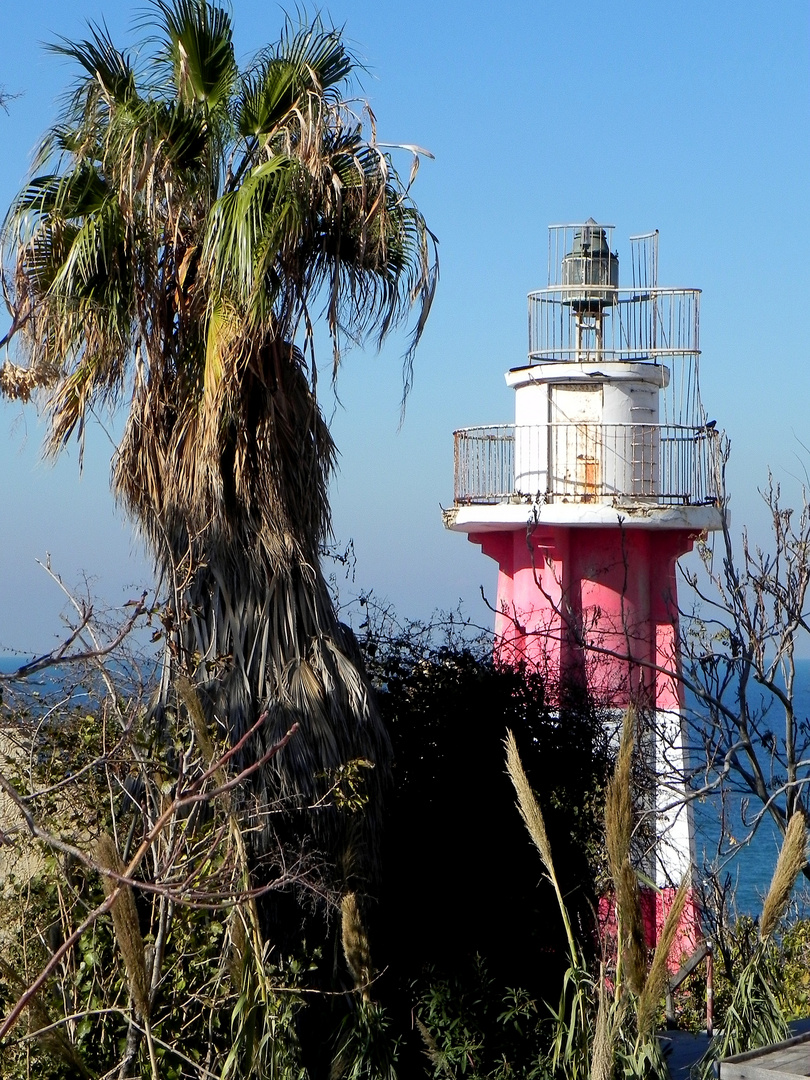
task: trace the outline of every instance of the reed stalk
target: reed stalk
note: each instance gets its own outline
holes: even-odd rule
[[[370,1000],[369,986],[372,975],[372,963],[369,942],[362,920],[359,904],[355,892],[350,892],[343,895],[341,902],[342,926],[342,943],[345,959],[354,980],[356,989],[361,990],[364,1002]]]
[[[764,942],[773,934],[785,914],[795,883],[806,862],[807,830],[803,813],[797,811],[790,819],[774,873],[763,907],[760,925],[760,938]]]
[[[616,985],[619,990],[622,975],[626,978],[630,989],[636,994],[642,993],[647,977],[647,953],[637,876],[630,859],[634,820],[632,796],[632,765],[636,719],[635,710],[629,706],[624,717],[620,747],[614,772],[607,784],[605,808],[605,840],[609,867],[615,891],[618,929],[618,948]]]
[[[603,972],[598,984],[598,1005],[591,1051],[589,1080],[611,1080],[613,1073],[617,1032],[623,1017],[623,1004],[613,1000],[608,992]]]
[[[138,1014],[144,1019],[149,1016],[149,1001],[144,942],[141,934],[137,910],[132,889],[128,884],[121,884],[104,874],[101,879],[106,897],[117,887],[120,891],[111,908],[114,933],[125,964],[130,992]],[[98,863],[104,868],[120,875],[126,870],[113,840],[107,833],[102,833],[95,847],[95,856]]]
[[[637,1027],[639,1036],[643,1039],[652,1037],[654,1024],[659,1004],[665,994],[669,973],[669,956],[676,938],[691,885],[691,877],[687,874],[677,891],[663,927],[647,977],[637,1003]]]
[[[507,770],[517,796],[517,806],[531,838],[539,853],[546,871],[546,876],[553,886],[566,933],[572,965],[580,968],[579,952],[575,942],[569,915],[559,885],[554,866],[551,849],[542,812],[525,774],[512,730],[509,730],[504,743],[506,748]]]

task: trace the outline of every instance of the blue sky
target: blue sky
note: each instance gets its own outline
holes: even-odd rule
[[[459,426],[512,420],[514,407],[502,373],[526,357],[526,292],[546,284],[547,225],[592,217],[613,224],[621,261],[630,234],[660,229],[660,283],[702,288],[702,400],[732,438],[731,490],[734,525],[765,539],[768,519],[757,493],[771,467],[793,498],[810,456],[810,364],[806,306],[810,294],[808,6],[804,0],[663,3],[523,2],[369,2],[334,0],[322,8],[344,31],[368,69],[359,90],[373,105],[381,141],[418,143],[436,156],[423,164],[413,191],[440,243],[442,270],[434,310],[420,347],[404,424],[399,426],[402,339],[391,341],[382,353],[356,350],[346,356],[335,403],[325,390],[324,403],[342,457],[332,496],[337,541],[355,540],[356,578],[344,591],[372,588],[407,617],[462,603],[475,618],[489,622],[479,588],[494,600],[496,568],[461,536],[443,532],[438,506],[452,502],[452,431]],[[0,647],[26,651],[48,647],[59,632],[60,595],[34,561],[50,552],[52,564],[71,585],[89,575],[102,598],[117,604],[150,579],[148,562],[108,492],[110,438],[100,429],[93,434],[81,478],[73,451],[54,467],[39,460],[40,429],[34,410],[5,405],[0,410]],[[5,207],[25,175],[31,148],[52,117],[71,71],[40,42],[84,34],[84,20],[105,18],[116,39],[124,43],[140,5],[38,2],[4,10],[0,85],[21,95],[0,118],[0,203]],[[243,58],[276,36],[283,9],[254,0],[233,0],[237,50]]]

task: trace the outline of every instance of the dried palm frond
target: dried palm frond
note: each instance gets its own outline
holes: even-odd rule
[[[25,402],[29,401],[33,393],[39,388],[51,385],[56,381],[59,373],[53,366],[32,368],[15,365],[7,360],[0,368],[0,396],[4,396],[10,399]]]

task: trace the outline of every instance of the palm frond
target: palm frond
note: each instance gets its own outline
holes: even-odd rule
[[[299,91],[314,91],[325,96],[331,101],[338,100],[333,95],[341,85],[346,83],[358,66],[357,62],[346,47],[340,30],[326,25],[318,16],[310,23],[297,23],[288,17],[285,21],[277,43],[262,50],[257,54],[248,70],[251,75],[275,64],[285,65],[296,72]]]
[[[237,101],[237,127],[241,135],[245,137],[265,135],[273,132],[294,106],[300,91],[300,72],[294,63],[285,59],[274,57],[244,75]]]
[[[278,55],[309,74],[312,88],[323,92],[346,81],[357,65],[344,43],[340,30],[327,27],[319,18],[310,24],[296,27],[289,18],[283,27],[278,44]]]
[[[170,65],[180,101],[187,106],[198,103],[212,110],[224,105],[231,94],[237,75],[232,36],[231,20],[227,11],[204,0],[150,0],[161,22],[165,38],[161,59]]]
[[[136,92],[135,77],[131,61],[128,55],[119,51],[113,43],[106,25],[103,22],[101,26],[89,24],[90,37],[77,42],[62,37],[46,47],[53,52],[76,60],[99,85],[109,100],[119,102],[128,101]]]
[[[290,175],[298,172],[296,164],[284,155],[277,155],[249,172],[237,190],[225,193],[212,208],[205,243],[204,259],[210,267],[211,280],[216,286],[219,294],[231,295],[242,311],[250,310],[254,304],[257,290],[262,289],[269,297],[270,306],[279,289],[279,279],[273,280],[272,274],[279,249],[294,243],[299,230],[296,226],[299,220],[296,185],[289,183]]]
[[[109,287],[113,278],[117,278],[120,266],[124,236],[123,223],[117,202],[111,199],[105,202],[94,212],[84,215],[81,225],[74,234],[68,251],[50,287],[51,293],[61,293],[76,299],[88,298],[99,304],[109,303]]]

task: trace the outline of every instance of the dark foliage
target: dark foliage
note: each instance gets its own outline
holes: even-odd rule
[[[587,705],[561,715],[547,707],[542,679],[532,672],[495,665],[488,640],[470,644],[449,634],[443,644],[436,644],[436,631],[411,625],[393,634],[369,627],[361,645],[394,750],[394,789],[386,808],[383,844],[383,880],[372,926],[375,963],[385,971],[378,988],[382,996],[398,997],[405,985],[448,977],[475,980],[475,958],[481,956],[495,985],[527,988],[538,1000],[556,1001],[568,953],[553,891],[544,880],[517,810],[504,763],[503,739],[508,728],[514,731],[528,775],[542,805],[564,892],[584,941],[593,940],[594,875],[600,861],[604,780],[609,768],[610,751],[603,718]]]

